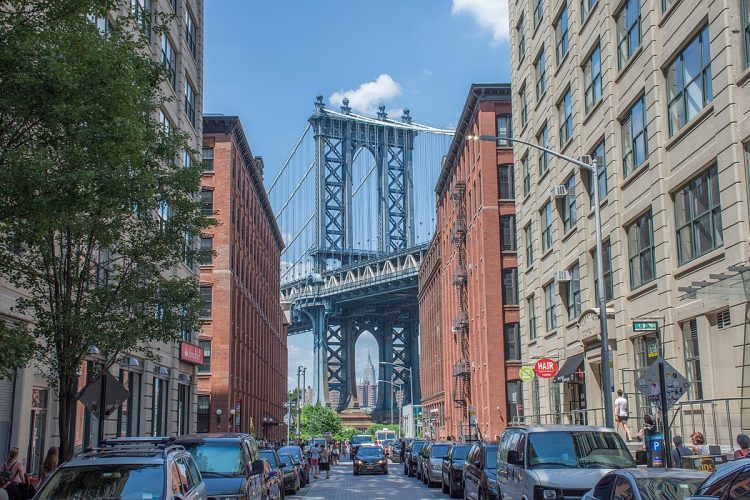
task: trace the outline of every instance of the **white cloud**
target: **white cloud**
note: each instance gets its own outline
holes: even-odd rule
[[[356,89],[334,92],[329,98],[329,103],[336,109],[342,105],[342,101],[345,97],[349,99],[349,105],[354,111],[369,115],[375,115],[379,105],[391,100],[401,94],[401,87],[389,74],[381,74],[373,81],[363,83]]]
[[[422,72],[423,76],[428,77],[432,76],[433,75],[433,71],[430,69],[426,68],[422,70]]]
[[[470,15],[481,28],[491,34],[495,43],[508,39],[509,35],[509,21],[508,0],[452,0],[452,13],[457,14],[464,13]]]

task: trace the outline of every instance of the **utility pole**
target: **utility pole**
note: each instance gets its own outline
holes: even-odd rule
[[[303,405],[307,403],[306,398],[306,367],[303,367],[302,370],[303,388],[303,392],[301,396],[302,403]]]
[[[296,424],[296,431],[297,439],[301,438],[300,437],[300,420],[301,402],[300,381],[300,377],[302,373],[303,367],[298,365],[297,374],[297,395],[295,404],[296,406],[297,421]]]

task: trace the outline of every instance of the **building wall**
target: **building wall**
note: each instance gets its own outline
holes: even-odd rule
[[[555,26],[566,3],[560,0],[541,0],[545,11],[538,29],[533,26],[534,1],[511,1],[511,60],[514,109],[523,109],[522,90],[525,84],[528,106],[528,123],[523,125],[520,112],[514,113],[514,134],[534,143],[546,120],[549,125],[549,147],[575,158],[592,153],[599,142],[604,140],[607,191],[601,204],[604,239],[610,241],[613,294],[606,307],[612,357],[613,387],[603,389],[609,395],[614,388],[623,388],[631,399],[631,413],[646,409],[633,383],[655,356],[639,355],[647,340],[633,329],[633,320],[657,320],[660,332],[654,346],[661,344],[666,359],[694,383],[686,399],[739,397],[746,361],[737,346],[745,344],[746,294],[731,292],[727,286],[703,287],[692,299],[680,289],[705,280],[716,283],[719,274],[738,275],[730,266],[748,263],[748,224],[747,167],[742,144],[749,137],[747,46],[744,41],[740,2],[731,0],[702,0],[675,2],[664,12],[661,1],[637,0],[632,4],[640,14],[641,37],[628,61],[619,65],[617,19],[626,3],[598,1],[587,17],[581,13],[581,2],[568,2],[570,52],[557,63]],[[584,362],[574,382],[540,381],[537,398],[530,384],[525,384],[526,414],[559,415],[553,397],[560,393],[563,412],[577,407],[574,391],[582,387],[589,421],[602,422],[602,401],[599,311],[594,301],[594,221],[589,199],[592,189],[588,176],[562,161],[550,159],[550,172],[540,176],[538,154],[519,144],[516,150],[516,184],[523,185],[523,158],[529,154],[531,170],[531,192],[516,191],[519,236],[528,223],[532,228],[531,242],[520,236],[519,249],[531,244],[536,252],[532,262],[519,261],[522,288],[521,315],[525,361],[530,364],[541,356],[563,361],[583,352]],[[719,204],[723,242],[694,260],[680,261],[677,229],[678,201],[684,186],[713,165],[717,166]],[[670,133],[668,109],[670,67],[704,26],[708,25],[712,98],[680,130]],[[655,278],[642,284],[631,280],[630,256],[635,254],[627,232],[632,224],[650,210],[653,231],[644,231],[644,238],[652,238]],[[566,199],[553,201],[553,244],[548,251],[541,250],[540,211],[550,199],[549,190],[571,178],[575,177],[575,201],[579,220],[565,231],[561,211]],[[632,104],[645,98],[647,154],[626,172],[623,161],[628,135],[622,131]],[[597,43],[601,49],[601,99],[585,109],[585,65]],[[569,269],[577,262],[580,267],[581,309],[568,316],[566,308],[567,284],[553,282],[553,272]],[[572,139],[561,142],[558,105],[569,87],[571,91]],[[551,283],[557,300],[556,327],[546,328],[543,287]],[[543,50],[547,59],[547,91],[537,98],[534,62]],[[536,297],[537,331],[529,327],[530,312],[527,297]],[[728,308],[732,326],[717,326],[717,313]],[[692,342],[686,322],[696,319],[697,344]],[[685,360],[696,344],[695,362]],[[520,39],[525,38],[525,56],[521,58]],[[525,20],[523,30],[518,29],[522,15]]]
[[[204,118],[204,156],[213,156],[213,169],[203,173],[202,190],[213,192],[213,207],[218,225],[201,235],[203,240],[211,239],[215,254],[211,262],[201,266],[201,286],[210,291],[212,308],[211,316],[205,320],[200,337],[201,343],[210,343],[211,356],[210,371],[200,370],[198,387],[199,397],[209,397],[208,422],[211,431],[231,431],[254,432],[257,436],[280,441],[286,434],[283,420],[287,381],[287,358],[286,335],[279,301],[280,253],[283,243],[262,184],[263,170],[262,158],[253,158],[238,118],[217,115]]]
[[[154,417],[161,420],[160,434],[175,434],[195,431],[196,400],[195,395],[195,366],[180,360],[180,343],[154,345],[160,360],[157,364],[139,355],[133,355],[128,365],[114,365],[110,371],[114,376],[126,380],[131,373],[136,383],[131,400],[124,403],[121,409],[107,420],[104,431],[107,436],[131,434],[151,435],[155,432]],[[174,129],[187,135],[190,148],[199,151],[202,139],[203,71],[203,0],[177,0],[177,12],[173,12],[171,0],[151,0],[151,9],[176,15],[168,24],[166,33],[157,33],[154,29],[150,34],[150,45],[155,61],[162,61],[162,37],[168,36],[175,51],[175,87],[167,82],[162,82],[162,91],[171,99],[165,103],[162,111]],[[53,391],[37,366],[30,366],[17,372],[14,381],[1,381],[0,397],[0,453],[6,453],[9,447],[17,447],[28,472],[36,472],[47,448],[58,444],[57,403]],[[76,433],[74,443],[78,448],[95,444],[96,420],[78,403],[76,410]],[[11,310],[19,293],[6,283],[0,283],[0,321],[24,321],[33,324],[33,318],[19,318]],[[192,82],[195,98],[195,122],[191,124],[186,112],[185,80]],[[195,56],[187,46],[185,25],[187,11],[191,14],[195,28]],[[181,263],[169,272],[180,277],[196,276],[198,270]],[[154,379],[163,380],[165,393],[161,404],[154,405]],[[82,367],[80,388],[85,386],[90,363],[96,363],[99,357],[93,353]],[[128,418],[133,422],[130,432],[126,429]],[[190,342],[196,343],[195,334],[191,334]],[[131,417],[128,417],[128,405],[132,407]],[[9,406],[11,411],[1,411]]]

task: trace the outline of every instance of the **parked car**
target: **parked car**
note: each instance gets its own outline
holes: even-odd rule
[[[425,467],[424,462],[427,461],[427,454],[429,453],[429,449],[432,442],[427,440],[424,445],[416,456],[416,468],[415,475],[418,480],[424,482],[423,474]]]
[[[465,499],[474,499],[483,500],[488,499],[495,500],[498,498],[496,481],[496,475],[498,444],[480,441],[473,444],[467,455],[464,465],[463,474],[463,484],[464,488],[463,493]],[[512,497],[517,500],[523,497]],[[533,496],[528,499],[534,498],[538,498]]]
[[[583,500],[609,500],[613,498],[626,498],[634,500],[682,500],[693,494],[704,480],[708,477],[708,473],[700,471],[681,469],[644,469],[618,469],[605,474],[593,488],[583,496]]]
[[[122,438],[105,441],[99,448],[85,451],[64,462],[48,479],[34,498],[45,500],[64,498],[148,498],[191,500],[207,500],[206,485],[192,455],[181,446],[174,443],[174,438],[151,438]]]
[[[309,462],[303,453],[301,446],[291,445],[278,448],[277,453],[288,453],[293,457],[295,466],[298,466],[301,470],[301,486],[304,487],[310,483],[310,469]]]
[[[466,457],[471,448],[471,444],[456,443],[450,447],[447,456],[442,460],[441,471],[442,493],[448,493],[451,498],[456,498],[463,494],[463,469]]]
[[[373,443],[373,438],[369,435],[354,435],[350,441],[350,459],[353,459],[361,445],[367,443]]]
[[[273,469],[268,461],[264,459],[261,459],[264,465],[264,472],[262,476],[263,480],[263,487],[264,491],[262,499],[265,500],[284,500],[284,492],[283,481],[279,475]],[[228,497],[222,496],[214,498],[209,498],[209,500],[224,500]]]
[[[175,442],[182,445],[194,457],[198,467],[206,483],[207,495],[213,498],[234,495],[240,495],[246,499],[263,499],[266,491],[264,484],[266,480],[263,462],[260,457],[257,443],[252,436],[242,433],[211,433],[209,434],[195,434],[178,437]]]
[[[735,460],[724,465],[719,466],[697,489],[696,493],[687,500],[725,500],[744,499],[750,497],[750,459],[745,458]]]
[[[580,498],[596,485],[600,478],[613,469],[632,468],[636,466],[631,454],[620,436],[614,430],[602,427],[575,425],[551,425],[547,426],[513,427],[506,429],[500,441],[497,462],[497,484],[500,497],[504,499],[535,498]]]
[[[411,477],[415,475],[417,470],[417,464],[418,456],[422,448],[427,442],[423,440],[414,440],[410,442],[406,449],[404,461],[404,474]]]
[[[429,444],[429,449],[425,451],[425,458],[422,464],[422,481],[430,487],[435,487],[442,484],[442,469],[443,459],[448,456],[449,449],[453,446],[452,442],[435,441]]]
[[[388,474],[388,463],[382,448],[378,446],[360,446],[353,460],[353,472],[354,476],[365,473],[377,473]]]
[[[279,459],[289,467],[292,468],[297,479],[297,485],[296,492],[302,487],[302,477],[303,473],[301,465],[296,465],[296,461],[292,455],[288,453],[278,453]]]
[[[269,449],[262,449],[260,453],[261,458],[267,461],[275,472],[279,475],[285,493],[295,493],[300,490],[299,478],[296,467],[288,454],[279,455],[275,450]]]

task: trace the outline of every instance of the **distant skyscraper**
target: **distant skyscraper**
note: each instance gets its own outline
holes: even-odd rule
[[[314,392],[312,387],[310,386],[309,386],[304,390],[303,399],[304,404],[313,404],[314,398]]]
[[[371,360],[370,352],[368,349],[368,359],[366,365],[365,363],[363,382],[368,382],[371,384],[375,384],[376,380],[376,373],[375,368]]]

